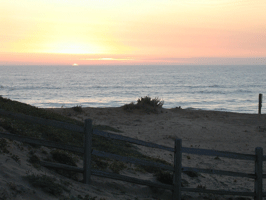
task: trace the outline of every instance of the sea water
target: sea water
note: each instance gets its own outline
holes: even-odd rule
[[[246,113],[258,113],[258,97],[259,93],[266,94],[266,66],[149,66],[141,66],[0,66],[0,96],[33,105],[37,107],[48,108],[73,107],[78,105],[84,107],[118,107],[131,102],[136,102],[139,97],[149,96],[153,98],[158,97],[164,101],[163,108],[176,108],[174,107],[188,108]],[[266,111],[266,106],[262,108],[262,113]]]

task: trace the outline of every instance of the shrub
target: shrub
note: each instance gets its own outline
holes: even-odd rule
[[[62,150],[55,150],[51,151],[52,158],[56,161],[62,164],[64,164],[72,166],[77,166],[75,158],[74,158],[68,153]],[[77,180],[77,174],[76,172],[60,169],[55,169],[55,171],[59,174],[72,179]]]
[[[184,171],[182,172],[188,175],[188,176],[193,178],[194,177],[199,177],[199,173],[191,171]]]
[[[16,154],[11,154],[11,158],[16,162],[19,164],[20,164],[20,160],[19,156],[15,155]]]
[[[222,160],[217,156],[213,159],[218,160]]]
[[[56,179],[52,177],[44,175],[39,175],[31,174],[33,175],[28,175],[24,177],[35,187],[39,187],[40,188],[45,192],[51,194],[55,196],[60,196],[63,192],[63,190],[68,191],[67,188],[55,182]]]
[[[0,153],[9,153],[8,148],[7,150],[8,145],[7,141],[5,140],[7,139],[1,138],[0,141]]]
[[[115,173],[119,174],[120,171],[126,168],[126,165],[122,162],[119,161],[115,161],[109,166],[111,170]]]
[[[33,153],[30,153],[29,156],[28,162],[30,162],[35,168],[39,168],[40,166],[40,162],[41,162],[40,158]]]
[[[93,156],[93,160],[95,164],[94,166],[98,169],[101,169],[102,170],[107,168],[108,167],[108,163],[99,158]]]
[[[123,107],[124,110],[130,111],[136,109],[137,107],[134,103],[134,102],[129,103],[131,104],[125,104]]]
[[[82,112],[82,106],[80,105],[78,105],[71,108],[76,112]]]
[[[158,167],[145,165],[141,165],[138,167],[142,168],[145,172],[152,173],[154,173],[155,174],[159,172],[160,170]]]
[[[97,198],[97,196],[93,197],[90,197],[88,194],[83,197],[80,195],[75,196],[65,197],[64,200],[96,200]],[[100,198],[100,200],[104,200],[106,199]]]
[[[158,181],[165,184],[169,184],[172,185],[173,183],[173,173],[172,173],[165,171],[159,170],[156,174],[155,172],[155,176]],[[189,184],[189,182],[184,179],[181,179],[181,187],[187,187]]]
[[[200,184],[200,185],[197,186],[197,188],[206,189],[206,186]]]
[[[170,172],[165,172],[161,170],[159,170],[155,175],[157,180],[161,182],[161,183],[168,184],[172,184],[173,182],[173,174],[169,173]]]
[[[131,111],[135,109],[141,109],[147,112],[150,112],[157,113],[159,108],[163,108],[162,107],[164,103],[165,102],[157,97],[153,99],[151,97],[147,96],[146,96],[138,99],[136,104],[135,105],[132,101],[130,104],[125,104],[123,107],[124,110]]]
[[[137,105],[142,106],[149,105],[155,108],[161,108],[163,106],[164,102],[165,101],[163,101],[157,97],[153,99],[150,98],[152,97],[147,96],[143,98],[142,96],[141,98],[137,100]]]
[[[52,158],[56,161],[62,164],[70,165],[73,166],[77,166],[76,163],[75,159],[68,153],[62,150],[55,150],[51,151]]]

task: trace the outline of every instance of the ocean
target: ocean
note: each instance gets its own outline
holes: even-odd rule
[[[242,113],[258,113],[258,97],[259,93],[266,95],[266,66],[188,66],[163,66],[140,65],[136,66],[0,66],[0,96],[23,102],[37,107],[46,108],[55,108],[79,106],[86,107],[118,107],[131,102],[136,102],[138,98],[146,96],[153,98],[158,97],[164,101],[163,108],[173,108],[177,107],[209,110],[224,111]],[[262,106],[262,113],[266,113],[266,107]]]

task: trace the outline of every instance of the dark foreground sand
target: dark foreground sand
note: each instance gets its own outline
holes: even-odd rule
[[[266,115],[246,114],[197,110],[177,109],[163,109],[159,114],[147,113],[138,110],[131,112],[124,111],[122,108],[83,108],[83,112],[79,113],[70,108],[61,108],[59,109],[48,109],[53,111],[79,120],[92,119],[94,124],[108,125],[123,131],[122,135],[171,147],[174,147],[174,141],[176,137],[182,139],[183,147],[191,147],[220,150],[241,153],[254,154],[256,146],[266,149]],[[28,184],[22,177],[27,173],[43,174],[50,175],[62,180],[69,180],[45,168],[37,169],[31,166],[27,161],[27,156],[28,148],[23,150],[16,144],[9,142],[10,145],[9,150],[20,158],[20,163],[15,162],[9,155],[4,154],[0,154],[0,199],[70,199],[80,194],[83,198],[87,193],[92,197],[97,196],[97,199],[159,199],[171,199],[171,191],[163,190],[107,179],[92,177],[92,185],[89,186],[71,180],[70,192],[64,194],[65,197],[55,197],[44,193],[41,189],[37,189]],[[190,177],[186,174],[182,174],[182,178],[189,182],[189,187],[199,187],[203,186],[209,189],[216,189],[240,191],[253,191],[254,185],[253,179],[203,174],[197,177]],[[222,158],[216,159],[210,157],[184,154],[182,162],[184,167],[194,167],[252,173],[254,172],[254,163],[249,161],[245,161]],[[173,163],[173,154],[169,152],[143,147],[139,147],[143,153],[156,158],[160,158]],[[150,174],[129,170],[125,170],[120,173],[127,175],[144,179],[155,181],[155,177]],[[225,199],[225,197],[192,193],[183,194],[185,199],[202,199],[207,196],[210,199]]]

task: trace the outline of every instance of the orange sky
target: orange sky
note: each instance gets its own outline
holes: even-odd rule
[[[24,64],[40,64],[71,65],[75,63],[80,65],[99,64],[205,64],[212,61],[216,64],[234,64],[251,63],[266,64],[266,0],[260,0],[253,1],[247,0],[153,0],[73,0],[1,0],[0,15],[0,65]]]

